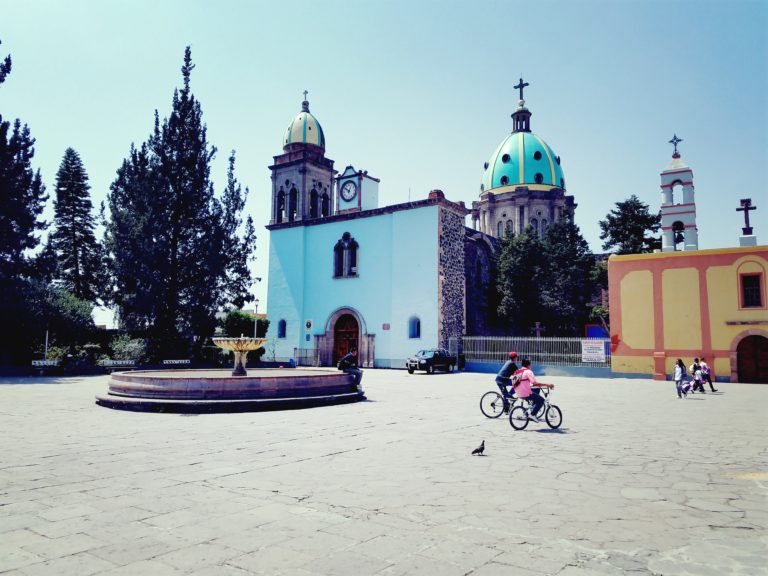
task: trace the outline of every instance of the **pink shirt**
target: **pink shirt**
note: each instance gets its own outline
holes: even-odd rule
[[[536,380],[532,371],[528,368],[521,368],[514,374],[520,376],[519,384],[515,388],[515,396],[519,398],[528,398],[532,393],[531,386],[536,384]]]

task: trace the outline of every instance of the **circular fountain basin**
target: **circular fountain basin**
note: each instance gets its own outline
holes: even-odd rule
[[[363,391],[354,385],[354,376],[332,369],[251,369],[247,376],[232,376],[229,370],[176,370],[115,372],[111,375],[107,394],[96,395],[96,403],[106,407],[131,410],[188,412],[203,411],[237,411],[274,409],[354,402],[364,399]]]

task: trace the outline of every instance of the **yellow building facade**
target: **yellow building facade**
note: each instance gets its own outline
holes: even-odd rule
[[[611,321],[612,369],[615,374],[652,374],[655,379],[663,380],[672,372],[675,361],[681,357],[688,366],[695,357],[706,359],[719,381],[768,383],[768,310],[766,282],[768,275],[768,246],[750,246],[736,248],[614,256],[609,257],[608,265]]]

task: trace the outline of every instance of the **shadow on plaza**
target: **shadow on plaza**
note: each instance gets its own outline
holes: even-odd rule
[[[28,375],[30,376],[10,376],[0,377],[0,386],[11,385],[59,385],[72,384],[74,380],[81,380],[87,378],[96,378],[101,375],[95,375],[85,376],[81,375],[77,376],[50,376],[46,375],[42,376]]]

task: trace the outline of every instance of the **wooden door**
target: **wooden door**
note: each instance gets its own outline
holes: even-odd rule
[[[743,339],[739,344],[737,348],[737,361],[738,381],[748,383],[768,383],[768,338],[754,335]]]
[[[347,314],[343,314],[336,322],[334,329],[334,349],[333,364],[335,365],[341,357],[348,353],[351,348],[358,348],[359,332],[359,326],[354,316]]]

